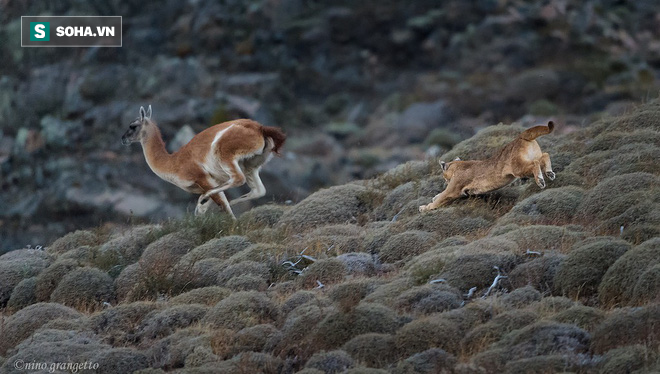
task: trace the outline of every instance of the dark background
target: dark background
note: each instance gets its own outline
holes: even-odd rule
[[[166,141],[174,150],[189,138],[189,134],[219,122],[246,116],[283,129],[290,135],[283,157],[272,161],[262,173],[269,194],[258,202],[297,200],[322,187],[373,176],[404,161],[439,155],[484,126],[515,121],[527,126],[554,118],[565,133],[601,116],[626,112],[631,104],[657,97],[660,60],[660,14],[656,1],[494,1],[323,1],[301,0],[222,1],[40,1],[0,0],[0,252],[28,245],[46,245],[63,234],[79,228],[161,220],[191,212],[197,198],[161,181],[148,169],[139,146],[121,147],[120,137],[141,106],[151,104]],[[123,48],[20,48],[20,17],[28,15],[123,15]]]

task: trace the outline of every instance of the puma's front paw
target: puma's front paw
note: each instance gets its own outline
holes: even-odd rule
[[[554,180],[556,178],[556,174],[552,171],[548,171],[547,170],[546,175],[550,180]]]
[[[419,212],[422,213],[430,210],[430,209],[429,205],[421,205],[423,206],[419,206]]]
[[[546,187],[546,183],[544,179],[541,177],[539,177],[536,182],[537,182],[537,185],[542,189],[544,189]]]

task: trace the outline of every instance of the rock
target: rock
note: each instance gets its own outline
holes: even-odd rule
[[[40,124],[42,129],[41,134],[46,144],[55,147],[68,147],[73,145],[81,138],[83,131],[83,126],[81,121],[69,121],[61,120],[55,117],[49,115],[42,118]]]
[[[407,144],[412,143],[419,143],[423,142],[430,131],[439,127],[443,127],[447,126],[449,122],[453,120],[454,116],[446,103],[442,100],[428,103],[415,103],[409,106],[400,116],[397,122],[397,133],[396,135],[399,139]]]
[[[174,152],[180,149],[184,145],[188,143],[195,135],[194,131],[191,126],[187,124],[182,127],[179,130],[176,134],[173,140],[169,143],[167,147],[170,152]]]

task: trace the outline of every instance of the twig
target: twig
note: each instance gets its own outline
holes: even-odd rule
[[[501,274],[500,269],[499,267],[495,266],[493,267],[498,271],[498,275],[495,278],[492,284],[485,293],[482,297],[483,298],[487,297],[494,288],[497,287],[498,284],[501,279],[505,279],[508,278],[508,277]]]

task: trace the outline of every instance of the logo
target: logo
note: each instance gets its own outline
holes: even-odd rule
[[[30,22],[30,41],[50,41],[50,22]]]

